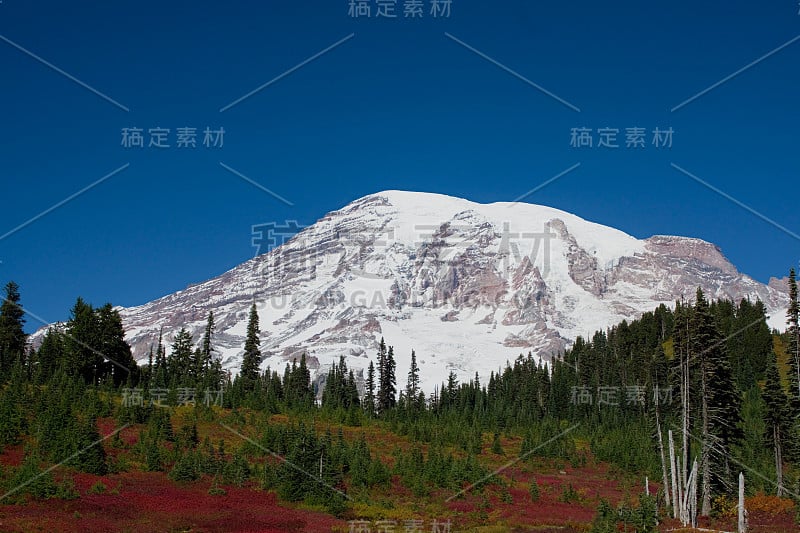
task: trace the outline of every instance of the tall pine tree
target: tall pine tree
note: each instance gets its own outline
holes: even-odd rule
[[[193,350],[192,352],[193,340],[192,336],[185,328],[181,328],[173,342],[172,351],[168,360],[169,379],[173,385],[191,386],[193,380],[192,371]]]
[[[375,413],[376,394],[375,371],[374,363],[370,360],[365,387],[365,395],[363,405],[368,415],[373,416]]]
[[[410,367],[406,389],[406,399],[408,406],[408,408],[413,410],[420,406],[417,405],[417,399],[419,392],[420,379],[416,356],[414,350],[412,350]]]
[[[788,350],[790,373],[789,379],[790,385],[790,389],[789,394],[792,413],[795,419],[800,418],[800,327],[799,323],[800,315],[800,303],[798,303],[798,289],[794,267],[789,272],[789,306],[787,312],[787,322],[788,328],[787,333],[789,337]]]
[[[773,354],[767,362],[766,379],[764,387],[763,398],[767,408],[766,416],[767,428],[767,441],[771,443],[774,452],[776,476],[777,496],[782,497],[784,492],[783,473],[783,456],[784,442],[790,433],[789,422],[790,418],[787,397],[781,384],[777,362]]]
[[[259,319],[255,303],[253,303],[250,310],[246,339],[244,347],[244,353],[240,370],[240,377],[246,390],[250,391],[254,389],[257,383],[259,376],[259,369],[262,359],[260,348],[260,338]]]
[[[18,285],[12,281],[5,286],[5,296],[0,307],[0,381],[4,381],[14,364],[23,363],[27,338],[24,332],[24,311],[20,304],[20,295]]]
[[[382,338],[379,346],[378,361],[379,386],[378,391],[378,410],[382,414],[388,411],[394,407],[396,403],[396,377],[395,373],[396,365],[394,358],[393,346],[387,347],[383,338]]]
[[[702,461],[702,515],[709,515],[711,510],[711,501],[714,495],[729,490],[732,485],[732,476],[729,461],[731,446],[741,438],[740,419],[741,396],[733,378],[724,339],[715,324],[709,305],[700,289],[698,288],[694,312],[692,316],[690,329],[692,354],[700,380],[699,398],[701,419]]]

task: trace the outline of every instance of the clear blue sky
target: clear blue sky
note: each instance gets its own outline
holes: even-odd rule
[[[348,0],[312,0],[285,2],[128,1],[95,3],[4,0],[0,4],[0,236],[125,164],[127,168],[0,241],[0,280],[20,283],[26,308],[47,320],[63,320],[78,294],[96,304],[136,305],[214,276],[253,256],[251,225],[293,218],[307,224],[356,198],[383,189],[434,191],[484,202],[512,200],[578,163],[579,167],[526,198],[644,237],[659,233],[696,236],[716,243],[741,270],[764,282],[800,261],[800,241],[670,166],[674,163],[793,232],[800,232],[797,204],[800,41],[795,41],[672,113],[674,107],[800,35],[797,0],[676,2],[502,1],[452,0],[451,17],[432,19],[428,0],[422,21],[402,18],[403,0],[397,1],[397,19],[373,18],[348,17]],[[169,127],[169,149],[121,147],[121,129]],[[570,129],[619,128],[618,149],[570,147]],[[225,111],[220,109],[353,33],[353,37]],[[629,127],[647,128],[645,149],[625,149],[624,130]],[[672,149],[653,148],[650,136],[654,127],[675,129]],[[197,127],[197,149],[176,149],[176,129]],[[205,127],[226,129],[222,149],[201,146]],[[220,166],[220,161],[295,204],[290,207]],[[552,97],[478,54],[484,54],[551,93]],[[72,77],[75,81],[28,55],[32,53]],[[85,88],[77,79],[130,111]]]

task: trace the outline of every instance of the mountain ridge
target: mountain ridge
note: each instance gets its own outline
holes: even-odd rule
[[[390,190],[364,196],[327,214],[283,244],[212,278],[139,306],[119,309],[136,359],[144,359],[163,325],[166,343],[184,325],[198,339],[209,311],[214,311],[217,324],[216,344],[225,367],[235,371],[240,361],[248,311],[253,300],[258,305],[265,365],[281,371],[284,365],[306,351],[312,371],[324,376],[327,366],[344,354],[351,369],[365,369],[381,337],[394,346],[400,374],[409,366],[411,349],[417,352],[425,390],[432,390],[452,369],[462,379],[496,370],[523,352],[548,359],[568,346],[577,335],[586,335],[680,299],[691,300],[698,285],[712,298],[761,299],[773,317],[772,325],[780,325],[788,298],[779,281],[765,285],[739,272],[716,245],[698,238],[662,235],[641,239],[555,208],[515,202],[478,203],[441,194]]]

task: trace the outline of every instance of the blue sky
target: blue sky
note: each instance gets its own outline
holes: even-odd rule
[[[285,2],[120,1],[85,7],[82,3],[3,0],[0,4],[0,236],[125,165],[122,170],[0,241],[0,280],[20,283],[26,308],[46,320],[63,320],[78,294],[96,304],[136,305],[214,276],[253,256],[251,225],[293,219],[307,224],[360,196],[388,188],[438,192],[484,202],[513,200],[580,162],[580,166],[527,197],[527,201],[556,207],[636,235],[677,234],[712,240],[743,271],[762,281],[784,274],[800,260],[800,240],[751,212],[755,211],[793,233],[800,233],[794,190],[797,177],[800,43],[800,8],[796,0],[679,2],[503,1],[452,0],[450,17],[431,18],[427,0],[423,20],[404,19],[402,0],[398,0],[396,19],[372,18],[348,16],[348,0]],[[122,128],[169,128],[168,149],[122,147]],[[197,127],[197,149],[176,148],[177,128]],[[570,147],[571,128],[592,128],[594,147]],[[625,148],[625,128],[646,128],[645,148]],[[327,52],[224,111],[220,109],[328,48]],[[674,129],[672,148],[654,147],[650,140],[653,128]],[[617,128],[619,148],[597,147],[599,128]],[[203,147],[203,129],[225,129],[223,147]],[[295,204],[291,207],[221,166],[221,162]],[[740,73],[674,111],[675,107],[741,69]],[[698,178],[740,201],[745,208],[698,182]]]

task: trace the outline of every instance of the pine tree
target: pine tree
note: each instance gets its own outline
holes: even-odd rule
[[[387,350],[383,337],[379,346],[378,358],[379,362],[378,368],[379,378],[378,401],[378,410],[382,414],[388,411],[394,407],[396,403],[396,389],[395,364],[393,349],[390,345]]]
[[[190,384],[191,380],[193,344],[193,340],[192,336],[185,328],[181,328],[173,342],[171,354],[167,362],[171,382],[187,386]]]
[[[419,369],[416,358],[415,351],[412,349],[410,367],[406,389],[406,397],[409,408],[415,410],[420,407],[417,403],[417,398],[419,391],[419,386],[420,380],[419,373]]]
[[[313,404],[314,399],[314,395],[311,384],[311,375],[307,365],[306,352],[302,353],[299,365],[294,360],[293,363],[288,390],[290,404],[294,406],[303,406],[307,407]]]
[[[240,377],[244,384],[245,390],[250,391],[254,390],[258,380],[259,374],[259,369],[262,359],[260,348],[260,338],[259,319],[255,303],[253,303],[250,310],[246,339],[244,347],[244,353],[240,370]]]
[[[125,340],[125,334],[120,313],[108,303],[95,311],[98,334],[98,344],[96,348],[103,360],[100,364],[98,374],[98,380],[110,375],[114,384],[118,386],[130,380],[133,385],[138,379],[139,369],[132,355],[131,347]]]
[[[71,310],[71,314],[66,326],[66,356],[64,360],[65,371],[69,374],[81,376],[85,383],[97,383],[99,373],[104,363],[102,355],[97,349],[99,333],[96,315],[92,306],[79,297]]]
[[[106,454],[102,444],[99,433],[96,426],[96,419],[89,417],[75,421],[75,437],[74,448],[78,454],[73,460],[76,467],[85,472],[97,475],[103,475],[107,474]]]
[[[733,379],[724,339],[716,326],[708,304],[701,290],[698,289],[694,312],[691,321],[691,342],[692,352],[700,379],[701,424],[703,485],[701,513],[706,516],[710,513],[713,493],[726,490],[732,486],[732,477],[729,460],[731,446],[741,438],[740,421],[741,396]]]
[[[35,358],[35,375],[38,382],[43,383],[50,379],[55,374],[65,355],[65,340],[63,334],[55,328],[49,328],[42,341]]]
[[[166,387],[167,383],[168,366],[165,347],[163,343],[163,328],[161,328],[159,334],[156,351],[154,371],[150,386],[157,388],[161,388]]]
[[[768,361],[766,372],[766,380],[763,394],[763,398],[767,408],[766,418],[767,426],[767,441],[771,443],[774,451],[777,486],[777,496],[782,497],[784,492],[783,473],[783,443],[790,433],[789,424],[790,418],[788,400],[781,383],[776,359],[773,355]]]
[[[442,396],[448,408],[452,409],[456,406],[458,399],[458,381],[456,373],[451,370],[448,375],[448,379],[447,383],[443,389],[443,393]]]
[[[375,372],[375,367],[372,361],[370,361],[367,374],[366,387],[365,395],[363,404],[368,415],[373,416],[375,412],[376,393]]]
[[[19,286],[12,281],[5,286],[5,296],[0,308],[0,381],[4,381],[12,367],[16,364],[23,363],[27,338],[23,328],[25,322],[24,317],[24,311],[20,304]]]
[[[198,351],[197,364],[196,373],[200,382],[206,387],[213,381],[212,370],[213,355],[212,340],[215,330],[214,313],[210,310],[202,341]]]
[[[789,306],[787,312],[787,320],[789,341],[788,350],[790,369],[790,389],[789,394],[792,413],[795,419],[800,418],[800,305],[798,301],[798,289],[794,267],[789,272]]]

